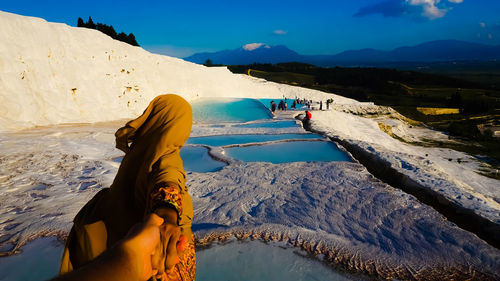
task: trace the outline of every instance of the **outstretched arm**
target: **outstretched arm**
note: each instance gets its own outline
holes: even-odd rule
[[[51,280],[54,281],[63,281],[106,280],[110,281],[127,280],[147,280],[158,272],[159,262],[163,262],[162,254],[162,250],[160,246],[160,227],[163,223],[163,219],[155,214],[151,214],[146,218],[145,222],[137,225],[131,229],[126,238],[87,265],[77,270]]]

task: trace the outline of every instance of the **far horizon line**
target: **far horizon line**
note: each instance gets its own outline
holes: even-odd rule
[[[370,47],[358,48],[344,49],[344,50],[332,53],[320,53],[308,54],[300,53],[289,47],[285,44],[277,44],[273,45],[262,42],[255,42],[244,44],[236,48],[227,48],[215,50],[195,50],[189,47],[179,47],[171,45],[143,45],[142,48],[152,53],[174,57],[184,59],[196,54],[207,54],[242,49],[246,46],[254,44],[263,44],[257,48],[248,51],[250,52],[254,50],[258,49],[262,46],[275,47],[283,46],[300,55],[309,56],[334,56],[345,52],[354,51],[370,50],[381,51],[392,51],[401,48],[419,46],[428,43],[435,42],[454,41],[493,47],[497,46],[500,47],[498,44],[486,44],[488,43],[470,41],[455,39],[437,39],[433,40],[423,41],[419,43],[403,45],[391,48],[376,48]],[[179,50],[184,50],[184,52],[180,51],[178,55],[174,54],[176,49]],[[174,51],[169,53],[168,50]],[[161,50],[165,47],[164,51]]]

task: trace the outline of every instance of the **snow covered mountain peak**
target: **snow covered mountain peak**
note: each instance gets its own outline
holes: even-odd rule
[[[242,47],[244,50],[249,51],[253,51],[257,49],[262,48],[268,49],[271,48],[269,45],[262,43],[250,43],[243,46]]]

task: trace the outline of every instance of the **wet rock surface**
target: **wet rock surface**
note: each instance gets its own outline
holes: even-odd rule
[[[417,279],[446,279],[458,276],[482,279],[498,277],[497,266],[500,261],[500,252],[472,234],[459,228],[430,207],[422,204],[415,198],[376,179],[361,164],[340,162],[336,163],[291,163],[278,165],[259,163],[232,165],[217,173],[190,175],[188,183],[192,191],[195,212],[193,228],[202,225],[207,226],[196,231],[199,246],[232,237],[284,241],[301,248],[312,254],[323,254],[328,261],[350,270],[386,278]]]

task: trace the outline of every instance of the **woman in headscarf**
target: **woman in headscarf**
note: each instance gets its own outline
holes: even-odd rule
[[[155,98],[140,117],[129,122],[115,133],[117,147],[126,153],[111,187],[102,190],[82,208],[75,218],[74,223],[66,243],[60,270],[60,275],[73,270],[88,263],[125,236],[133,225],[142,221],[144,217],[153,212],[164,218],[165,222],[162,227],[162,254],[154,257],[159,265],[159,273],[157,277],[165,277],[171,280],[194,280],[195,268],[194,238],[190,228],[193,214],[192,203],[185,182],[185,174],[179,151],[189,136],[192,124],[192,108],[182,97],[175,95],[162,95]],[[179,242],[187,243],[183,251],[177,251]]]

